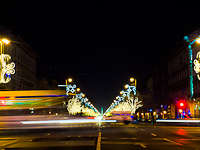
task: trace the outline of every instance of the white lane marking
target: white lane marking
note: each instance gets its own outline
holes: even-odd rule
[[[99,132],[99,136],[98,137],[96,150],[101,150],[101,132]]]
[[[155,134],[151,133],[152,136],[158,136]]]

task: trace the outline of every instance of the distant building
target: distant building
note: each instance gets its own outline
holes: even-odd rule
[[[9,54],[11,57],[11,62],[14,62],[15,64],[15,74],[13,75],[11,75],[11,81],[8,83],[4,84],[0,84],[0,89],[3,90],[28,90],[35,89],[36,87],[36,61],[39,56],[36,52],[36,51],[31,48],[27,43],[20,38],[20,36],[11,34],[11,30],[7,29],[3,27],[0,27],[0,32],[1,38],[7,38],[11,41],[9,45],[5,45],[4,54]]]
[[[59,86],[58,88],[59,83],[55,80],[51,79],[53,80],[47,80],[46,78],[42,77],[38,77],[37,80],[36,85],[36,89],[41,90],[60,90]]]
[[[168,95],[167,78],[167,66],[164,62],[161,66],[146,78],[146,88],[143,88],[141,91],[141,96],[144,106],[143,106],[146,111],[148,111],[151,109],[155,110],[161,108],[161,105],[166,106],[164,105],[169,105],[170,103],[168,100]]]

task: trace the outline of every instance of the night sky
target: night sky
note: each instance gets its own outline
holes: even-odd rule
[[[188,34],[199,28],[200,25],[198,8],[198,2],[192,3],[183,3],[183,1],[177,1],[172,3],[168,1],[155,2],[149,1],[108,1],[67,1],[17,1],[7,0],[1,4],[1,18],[0,25],[4,26],[12,30],[13,33],[21,36],[40,56],[37,62],[37,77],[49,77],[51,72],[51,77],[55,79],[61,84],[65,84],[65,79],[71,77],[75,83],[90,100],[99,111],[101,107],[107,108],[123,88],[126,83],[129,83],[129,77],[135,77],[138,81],[138,89],[145,86],[145,78],[157,68],[158,68],[164,57],[177,44],[182,41],[183,36]]]

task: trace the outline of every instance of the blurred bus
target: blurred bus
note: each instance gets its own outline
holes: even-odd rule
[[[128,123],[132,122],[131,113],[130,111],[113,111],[111,112],[112,116],[106,117],[105,120],[117,120],[117,122],[122,122],[127,124]]]

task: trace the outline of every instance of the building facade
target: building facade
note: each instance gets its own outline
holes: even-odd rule
[[[144,98],[144,104],[147,103],[155,111],[160,110],[169,111],[166,113],[170,114],[171,118],[179,118],[184,116],[182,115],[187,115],[194,118],[200,118],[200,82],[193,68],[193,86],[194,94],[192,98],[191,97],[190,90],[191,86],[190,81],[190,57],[189,53],[188,42],[182,39],[179,44],[166,55],[163,60],[163,65],[161,66],[150,75],[148,77],[146,80],[146,87],[144,91],[144,88],[142,94]],[[194,61],[198,52],[200,51],[200,43],[192,43],[192,53],[193,51],[192,60]],[[194,41],[200,34],[200,29],[195,31],[188,35],[190,42]],[[178,102],[182,100],[186,102],[186,109],[180,110],[178,106]],[[193,66],[194,68],[194,63]]]
[[[20,38],[20,36],[11,34],[11,30],[7,29],[3,27],[0,27],[0,32],[1,38],[6,38],[10,40],[11,42],[7,45],[4,46],[4,54],[8,54],[12,57],[11,58],[10,62],[14,62],[15,64],[15,74],[13,75],[11,75],[11,81],[5,84],[4,83],[0,84],[0,89],[3,90],[31,90],[36,88],[36,61],[39,56],[36,52],[36,51],[31,48],[27,43]]]

